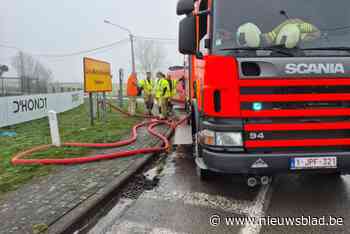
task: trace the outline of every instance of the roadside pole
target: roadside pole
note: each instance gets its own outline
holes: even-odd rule
[[[132,73],[136,73],[135,57],[134,41],[134,37],[132,33],[129,31],[130,42],[131,46],[131,50],[132,64]]]
[[[97,119],[100,120],[101,119],[100,110],[100,93],[96,93],[96,100],[97,106],[96,104],[97,112]]]
[[[103,121],[106,122],[107,122],[107,107],[106,103],[107,101],[106,96],[106,92],[103,92],[102,96],[103,94]]]
[[[52,145],[57,146],[55,147],[59,147],[61,146],[61,142],[60,137],[58,125],[57,114],[55,111],[52,110],[48,112],[49,124],[50,128],[50,132],[52,141]]]
[[[90,112],[91,126],[94,126],[94,110],[93,105],[94,107],[93,98],[93,93],[91,92],[89,92],[89,96],[90,108]]]
[[[119,105],[122,109],[123,105],[123,83],[124,71],[121,67],[119,70],[119,99],[118,97],[119,101],[118,99],[119,103]]]

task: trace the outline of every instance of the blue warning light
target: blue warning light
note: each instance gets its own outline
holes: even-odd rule
[[[263,106],[262,103],[258,102],[254,102],[256,103],[253,103],[253,109],[254,111],[258,111],[262,110]]]

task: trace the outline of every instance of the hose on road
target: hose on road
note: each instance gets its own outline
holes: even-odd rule
[[[133,150],[121,151],[108,154],[100,154],[92,156],[84,157],[73,158],[55,159],[26,159],[33,153],[42,151],[47,150],[54,146],[50,145],[44,145],[35,147],[25,151],[19,153],[14,156],[11,161],[13,165],[58,165],[79,164],[86,163],[103,160],[111,159],[128,157],[137,155],[141,154],[158,153],[166,151],[169,149],[170,145],[168,138],[155,130],[155,127],[161,125],[167,125],[171,130],[171,134],[173,133],[177,126],[188,120],[188,115],[177,122],[165,120],[161,120],[155,119],[135,125],[132,129],[132,133],[129,139],[116,142],[112,143],[64,143],[63,146],[74,147],[102,148],[118,147],[127,145],[131,144],[135,142],[137,138],[137,129],[148,125],[147,131],[152,135],[158,138],[162,141],[162,145],[159,147],[154,147],[135,149]],[[113,105],[109,103],[112,108],[122,113],[126,114],[125,112]]]

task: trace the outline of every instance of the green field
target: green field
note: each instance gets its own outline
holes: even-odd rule
[[[50,132],[47,118],[41,119],[5,128],[0,128],[0,131],[16,131],[17,137],[0,137],[0,195],[4,193],[15,189],[19,186],[35,177],[46,175],[55,170],[55,166],[12,166],[10,160],[14,154],[37,145],[50,144]],[[126,117],[118,113],[107,111],[107,122],[96,122],[95,126],[91,127],[90,124],[88,104],[85,104],[77,108],[59,115],[59,125],[62,142],[111,142],[120,140],[124,136],[129,134],[131,127],[136,123],[141,119]],[[53,148],[47,151],[34,154],[33,157],[38,158],[54,158],[75,157],[84,155],[89,153],[89,149],[83,148],[73,148],[63,147],[61,148]]]

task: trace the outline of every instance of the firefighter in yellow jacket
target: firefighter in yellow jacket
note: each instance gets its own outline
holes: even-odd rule
[[[156,99],[159,106],[160,104],[160,118],[166,118],[168,114],[168,101],[171,96],[171,91],[169,83],[164,74],[159,72],[157,75],[158,79],[156,85]]]
[[[167,80],[169,84],[170,92],[170,97],[167,99],[168,103],[168,113],[172,113],[173,109],[173,105],[172,100],[175,99],[175,98],[177,94],[177,90],[178,80],[174,78],[175,79],[171,79],[171,75],[169,74],[168,73]]]
[[[154,102],[153,96],[154,88],[154,83],[151,76],[151,72],[147,72],[146,75],[146,79],[140,81],[139,84],[140,91],[143,92],[145,106],[148,111],[149,115],[152,115],[152,111]]]

